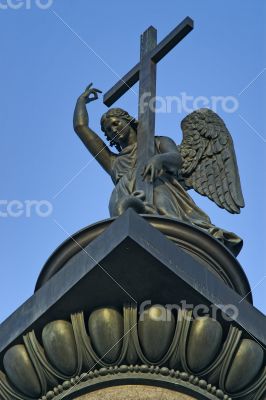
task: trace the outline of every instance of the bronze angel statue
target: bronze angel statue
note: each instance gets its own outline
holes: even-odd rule
[[[199,109],[186,116],[181,123],[183,138],[181,145],[176,145],[172,139],[164,136],[155,136],[155,155],[150,159],[143,172],[143,179],[149,179],[153,184],[153,204],[148,204],[145,200],[145,194],[136,190],[137,133],[138,121],[121,108],[113,108],[104,113],[101,119],[101,128],[111,146],[115,146],[118,152],[112,152],[95,132],[90,128],[86,104],[98,99],[98,95],[101,91],[94,88],[91,83],[78,99],[74,114],[74,129],[80,138],[91,153],[111,177],[115,187],[110,198],[109,209],[111,217],[118,216],[129,206],[135,208],[140,214],[155,214],[187,222],[207,231],[217,239],[221,241],[237,255],[242,248],[242,240],[232,232],[228,232],[212,224],[210,219],[195,203],[186,191],[192,188],[199,193],[213,201],[220,207],[232,213],[239,213],[244,204],[236,158],[232,138],[222,119],[210,109]]]

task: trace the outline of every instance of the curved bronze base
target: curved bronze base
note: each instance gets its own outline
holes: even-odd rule
[[[252,303],[252,299],[251,290],[246,276],[241,266],[233,254],[220,242],[204,231],[189,224],[175,220],[159,216],[143,215],[142,217],[172,241],[186,252],[191,254],[195,258],[204,266],[211,271],[230,287],[242,296],[247,300]],[[104,232],[112,223],[117,218],[110,218],[88,226],[74,234],[68,239],[60,245],[50,257],[44,266],[37,280],[35,291],[42,286],[55,274],[77,253]]]

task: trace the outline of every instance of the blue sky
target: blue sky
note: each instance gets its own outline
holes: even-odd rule
[[[51,8],[40,9],[38,0],[0,0],[0,20],[1,48],[0,78],[1,154],[0,159],[1,175],[0,196],[2,213],[8,203],[15,200],[22,204],[22,216],[0,217],[0,263],[1,269],[0,292],[0,321],[2,321],[32,294],[38,274],[49,255],[67,236],[87,225],[108,217],[108,201],[113,186],[111,180],[86,150],[73,131],[72,117],[76,99],[90,81],[105,92],[138,61],[139,53],[139,36],[150,24],[157,28],[159,41],[187,15],[195,20],[195,30],[158,64],[157,95],[162,96],[203,96],[211,101],[216,96],[232,97],[238,102],[235,112],[228,112],[218,105],[217,112],[225,121],[233,137],[236,151],[246,206],[240,215],[232,216],[208,200],[197,195],[193,195],[199,206],[207,212],[215,224],[240,235],[245,243],[239,258],[253,289],[254,303],[261,311],[266,312],[265,225],[266,221],[265,202],[265,166],[266,144],[265,119],[265,6],[263,1],[211,1],[205,0],[153,1],[149,0],[129,2],[122,1],[50,0]],[[171,136],[179,144],[182,138],[180,122],[187,113],[174,111],[170,113],[157,113],[156,134]],[[31,211],[29,216],[25,210],[27,201],[49,201],[53,209],[49,217],[44,218]],[[116,103],[137,117],[137,85]],[[100,133],[100,117],[106,108],[100,100],[90,105],[91,126]],[[55,220],[59,222],[63,229],[56,224]],[[42,0],[43,6],[49,1]]]

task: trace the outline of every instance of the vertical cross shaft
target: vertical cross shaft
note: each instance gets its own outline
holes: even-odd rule
[[[155,118],[154,103],[156,95],[156,64],[178,44],[193,28],[193,20],[187,17],[177,26],[157,45],[157,30],[153,27],[148,28],[141,36],[140,61],[104,95],[104,104],[109,107],[133,86],[139,79],[139,122],[137,138],[137,163],[136,186],[136,190],[142,190],[145,194],[145,201],[153,205],[153,185],[147,181],[143,181],[141,173],[155,152],[155,143],[154,139],[155,127]]]
[[[140,58],[139,87],[139,102],[138,119],[139,121],[137,139],[137,166],[136,189],[139,190],[143,190],[145,194],[145,199],[149,204],[153,204],[153,185],[147,180],[143,181],[141,173],[142,173],[145,166],[154,154],[155,113],[154,109],[150,109],[151,100],[156,98],[156,63],[151,58],[150,52],[157,46],[157,30],[151,26],[141,35]]]

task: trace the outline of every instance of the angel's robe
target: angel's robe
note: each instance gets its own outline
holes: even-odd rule
[[[213,225],[209,217],[198,207],[178,180],[177,175],[169,172],[165,172],[162,176],[157,177],[153,183],[153,204],[149,204],[145,203],[146,214],[156,214],[188,223],[196,226],[206,231],[224,244],[236,255],[240,252],[243,244],[243,240],[233,233],[224,230]],[[118,216],[119,205],[126,197],[134,195],[136,191],[137,142],[123,149],[117,156],[112,167],[111,176],[115,186],[110,199],[109,205],[109,209],[111,217]],[[155,137],[155,154],[160,154],[160,137]]]

